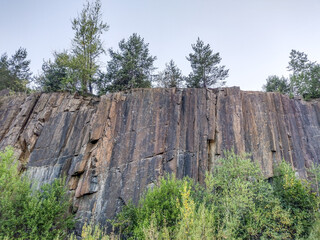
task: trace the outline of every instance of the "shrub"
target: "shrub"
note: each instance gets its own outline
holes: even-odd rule
[[[139,203],[137,207],[131,204],[124,208],[123,212],[119,215],[118,222],[124,230],[125,236],[135,239],[308,239],[316,239],[319,235],[318,198],[316,194],[312,194],[310,184],[303,180],[296,178],[295,174],[288,163],[283,162],[276,167],[274,180],[269,182],[265,179],[259,166],[253,162],[247,155],[241,156],[237,155],[233,152],[226,152],[224,158],[218,159],[212,173],[207,173],[204,187],[187,178],[178,181],[173,176],[160,179],[159,185],[152,190],[148,191]],[[123,220],[127,220],[126,225]]]
[[[99,225],[95,225],[91,222],[92,223],[85,223],[83,227],[82,228],[81,235],[81,239],[84,240],[98,240],[96,239],[103,240],[113,240],[120,239],[119,236],[115,236],[114,234],[111,234],[111,236],[108,236],[105,232],[103,228]],[[77,240],[77,237],[73,234],[71,234],[68,239],[71,240]]]
[[[209,193],[210,207],[214,217],[214,223],[212,227],[215,235],[217,239],[259,239],[270,238],[287,239],[288,235],[287,230],[290,226],[290,219],[288,213],[280,207],[280,202],[274,196],[272,187],[265,179],[258,165],[252,162],[248,156],[241,156],[237,155],[232,152],[226,152],[225,157],[218,160],[215,168],[212,173],[208,173],[206,179],[206,189]]]
[[[6,150],[0,153],[0,189],[1,193],[0,198],[0,238],[8,237],[10,239],[48,239],[63,238],[67,236],[68,231],[73,225],[73,217],[68,211],[70,205],[66,190],[64,186],[64,182],[61,178],[56,180],[51,184],[44,184],[39,190],[31,189],[31,183],[28,178],[19,176],[17,169],[17,161],[14,161],[13,152],[12,148],[6,148]]]
[[[320,167],[315,167],[309,171],[310,183],[305,180],[298,178],[290,165],[283,161],[274,170],[275,174],[272,181],[267,181],[264,177],[260,168],[247,155],[241,156],[237,155],[233,152],[226,152],[224,158],[218,159],[212,172],[207,172],[204,186],[195,183],[192,179],[186,178],[180,180],[168,175],[160,179],[159,184],[145,193],[137,205],[128,204],[118,216],[113,226],[118,228],[120,235],[107,235],[99,225],[85,224],[81,235],[82,239],[120,239],[120,236],[126,239],[182,239],[315,239],[319,239],[320,234],[319,191]],[[68,212],[69,205],[66,190],[63,186],[64,180],[57,180],[50,184],[43,185],[40,190],[30,189],[30,181],[25,177],[19,176],[12,149],[8,148],[4,152],[0,152],[0,224],[0,239],[65,239],[73,224],[72,216]],[[69,239],[77,239],[72,234]]]
[[[125,207],[118,217],[118,222],[122,223],[123,232],[128,235],[139,239],[143,238],[145,229],[149,228],[151,223],[154,223],[158,230],[164,227],[166,227],[171,234],[174,230],[180,215],[180,208],[177,207],[177,201],[181,202],[181,193],[184,181],[176,179],[174,176],[167,176],[160,179],[159,184],[145,194],[141,199],[137,208],[132,203]]]
[[[312,193],[312,189],[310,183],[303,179],[300,179],[296,177],[295,173],[290,165],[283,160],[276,169],[275,174],[273,181],[273,186],[275,191],[275,195],[280,199],[281,205],[285,210],[289,211],[292,221],[292,225],[290,231],[291,236],[294,237],[305,238],[309,236],[313,224],[316,220],[316,214],[318,211],[318,207],[319,199],[316,195],[316,193]]]

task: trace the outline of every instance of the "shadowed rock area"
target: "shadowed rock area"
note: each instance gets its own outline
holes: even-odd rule
[[[214,168],[215,159],[223,154],[223,150],[234,149],[236,153],[249,152],[254,160],[260,163],[266,177],[273,177],[273,165],[283,158],[292,164],[300,176],[306,177],[305,168],[320,161],[320,101],[307,102],[300,100],[290,99],[286,96],[275,93],[241,91],[238,87],[219,89],[139,89],[128,92],[115,93],[100,97],[86,97],[64,93],[36,94],[28,96],[0,96],[0,150],[11,144],[16,150],[21,170],[25,170],[36,184],[43,184],[63,175],[67,177],[68,186],[73,195],[74,212],[83,220],[91,217],[103,224],[121,210],[122,206],[132,199],[135,204],[145,190],[156,182],[158,178],[168,172],[175,173],[178,177],[189,176],[202,183],[206,171]]]

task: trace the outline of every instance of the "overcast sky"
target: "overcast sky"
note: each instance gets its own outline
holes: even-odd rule
[[[192,50],[190,45],[196,42],[197,37],[208,43],[215,52],[219,52],[222,59],[221,64],[230,70],[230,75],[227,81],[227,86],[239,86],[244,90],[260,90],[267,77],[274,74],[288,76],[287,67],[291,48],[307,53],[310,60],[320,62],[320,0],[171,0],[102,0],[103,16],[111,29],[103,35],[104,47],[117,49],[119,40],[127,38],[133,33],[138,33],[149,43],[150,53],[158,58],[154,64],[160,71],[172,58],[185,75],[189,74],[191,69],[186,57]],[[20,46],[27,49],[33,73],[40,71],[43,60],[51,58],[54,51],[59,51],[70,48],[73,35],[71,27],[71,21],[81,10],[86,0],[0,0],[0,54],[6,52],[11,56]],[[105,66],[109,56],[105,56],[101,59]]]

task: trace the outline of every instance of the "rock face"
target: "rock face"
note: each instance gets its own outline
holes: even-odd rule
[[[156,182],[158,178],[168,172],[175,173],[178,177],[189,176],[202,183],[206,171],[214,168],[215,159],[223,154],[223,150],[234,149],[236,153],[249,152],[254,160],[260,163],[262,169],[267,177],[272,177],[274,164],[284,159],[290,163],[301,176],[306,176],[305,168],[310,166],[312,162],[320,163],[320,101],[306,102],[299,100],[293,100],[277,93],[249,92],[235,87],[219,89],[139,89],[126,93],[117,93],[99,97],[85,97],[63,93],[37,94],[27,96],[4,97],[0,98],[0,150],[9,144],[15,147],[20,163],[20,168],[25,169],[28,175],[40,184],[51,181],[59,176],[66,175],[69,189],[73,194],[73,202],[77,217],[88,219],[92,217],[104,225],[107,218],[112,218],[131,198],[135,204],[143,192]]]

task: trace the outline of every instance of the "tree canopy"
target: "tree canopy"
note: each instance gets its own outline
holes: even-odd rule
[[[286,94],[290,92],[290,86],[287,79],[286,78],[282,76],[281,78],[275,75],[274,75],[267,77],[267,81],[266,85],[263,86],[263,89],[267,92],[278,92],[284,94]]]
[[[191,45],[194,52],[189,54],[186,60],[190,61],[192,72],[187,79],[187,83],[188,87],[194,87],[198,88],[202,87],[206,88],[207,87],[211,87],[219,83],[223,86],[225,82],[224,79],[228,77],[229,70],[225,70],[225,66],[221,66],[217,65],[221,62],[221,58],[219,52],[214,53],[209,44],[204,44],[204,42],[198,38],[196,44]]]
[[[30,65],[29,67],[31,61],[26,59],[27,57],[27,52],[25,48],[20,48],[9,58],[6,52],[0,57],[0,90],[4,89],[8,89],[12,91],[18,92],[22,92],[27,90],[27,84],[30,82],[31,78]]]
[[[41,90],[46,91],[77,91],[85,94],[89,93],[93,94],[94,84],[97,84],[97,79],[100,65],[99,65],[98,61],[101,54],[105,53],[105,51],[101,37],[104,32],[108,30],[109,26],[103,21],[101,9],[101,0],[97,0],[93,3],[87,2],[78,16],[72,20],[72,28],[75,32],[71,49],[59,53],[55,51],[53,60],[44,61],[42,68],[42,74],[36,78],[36,82],[40,85]]]
[[[171,61],[168,63],[166,63],[166,66],[164,70],[158,73],[155,79],[156,84],[160,87],[167,88],[178,87],[176,88],[182,87],[182,82],[183,84],[184,79],[182,75],[181,70],[178,68],[173,60],[169,60]]]
[[[77,17],[73,19],[72,24],[72,29],[76,32],[72,41],[72,52],[78,65],[79,75],[81,82],[81,89],[85,94],[88,90],[92,94],[93,92],[94,75],[96,74],[99,67],[97,63],[99,56],[105,52],[101,38],[101,36],[104,32],[108,30],[108,25],[104,22],[102,18],[101,7],[101,0],[96,0],[93,4],[87,3],[83,8],[81,13]]]
[[[109,54],[111,59],[107,64],[107,74],[103,76],[103,79],[99,80],[103,83],[108,83],[105,88],[101,87],[99,92],[114,91],[120,91],[129,89],[134,88],[146,88],[151,87],[151,74],[154,69],[153,63],[157,58],[151,55],[150,55],[148,46],[149,44],[144,42],[144,39],[140,36],[134,32],[127,40],[123,39],[119,42],[119,51],[114,51],[113,49],[109,49]]]
[[[262,88],[268,92],[279,92],[292,95],[298,95],[303,96],[304,99],[309,99],[316,98],[320,97],[320,65],[316,62],[312,62],[308,60],[308,56],[304,52],[300,52],[296,50],[291,50],[289,57],[290,59],[288,67],[287,67],[290,72],[289,80],[284,77],[280,78],[276,76],[269,76],[267,80],[267,84]]]
[[[35,77],[35,81],[38,85],[41,91],[49,92],[58,91],[80,92],[85,93],[82,88],[81,81],[79,81],[81,76],[81,72],[79,68],[79,64],[77,58],[65,50],[61,52],[55,52],[53,61],[49,59],[48,61],[44,61],[42,67],[42,73],[38,76]]]
[[[288,69],[292,72],[290,77],[291,91],[295,94],[302,95],[305,99],[316,98],[320,97],[320,65],[316,62],[311,62],[308,58],[306,53],[293,50],[290,53],[290,59]]]

